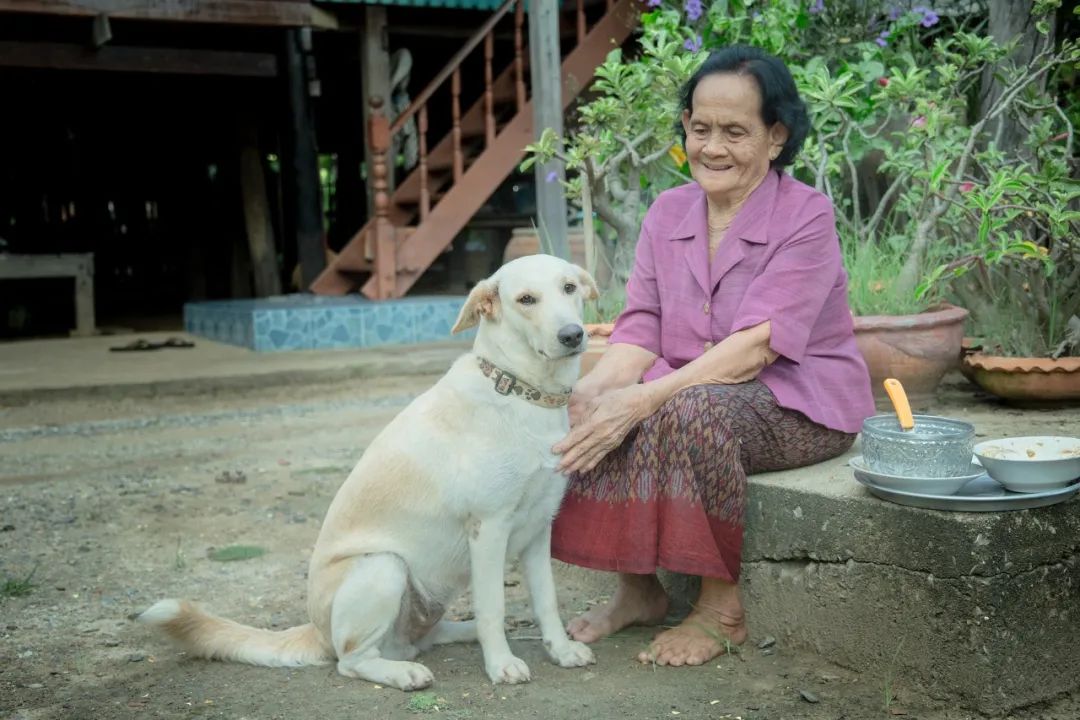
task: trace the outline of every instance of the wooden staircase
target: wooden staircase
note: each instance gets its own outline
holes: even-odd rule
[[[524,147],[533,141],[532,107],[525,84],[527,56],[523,40],[524,0],[507,0],[391,125],[383,114],[381,98],[371,98],[372,112],[368,136],[374,162],[369,177],[374,194],[375,216],[356,233],[309,289],[319,295],[344,295],[358,288],[371,300],[402,297],[463,228],[524,157]],[[587,28],[583,0],[577,0],[576,43],[562,61],[562,102],[564,111],[591,81],[595,71],[612,49],[622,45],[637,23],[642,0],[608,0],[606,11],[591,29]],[[388,191],[387,155],[391,137],[415,116],[419,134],[419,163],[401,182],[391,195]],[[482,42],[484,47],[485,91],[464,113],[460,113],[460,63]],[[427,144],[428,100],[448,79],[451,83],[452,130],[429,151]],[[515,60],[495,77],[492,70],[494,26],[514,8]]]

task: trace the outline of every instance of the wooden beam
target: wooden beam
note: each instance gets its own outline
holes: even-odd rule
[[[306,290],[326,267],[326,256],[324,246],[316,133],[309,93],[307,66],[307,53],[310,49],[304,35],[308,30],[291,29],[286,32],[284,74],[286,79],[288,106],[288,123],[285,135],[286,161],[282,167],[292,199],[295,239],[301,271],[301,288]]]
[[[258,126],[250,119],[241,129],[240,170],[240,180],[248,247],[256,297],[269,297],[281,294],[280,272],[278,268],[271,215],[260,147]]]
[[[16,67],[73,70],[87,70],[260,77],[274,77],[277,73],[277,61],[274,54],[148,47],[105,46],[97,49],[84,45],[59,43],[0,41],[0,67]]]
[[[173,0],[167,3],[156,0],[0,0],[0,12],[13,12],[88,17],[104,14],[113,19],[174,21],[280,27],[299,27],[327,23],[336,24],[329,13],[314,13],[311,3],[301,0]]]
[[[537,140],[546,129],[551,128],[560,138],[563,133],[562,73],[559,34],[559,13],[557,0],[532,0],[529,17],[529,44],[532,97],[533,140]],[[548,181],[549,175],[562,180],[566,174],[561,162],[553,160],[547,163],[535,165],[535,190],[539,231],[549,242],[553,254],[566,260],[570,259],[567,237],[567,204],[564,189],[558,181]]]

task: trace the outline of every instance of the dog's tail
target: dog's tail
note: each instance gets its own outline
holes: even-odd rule
[[[273,631],[246,626],[208,613],[189,601],[169,599],[158,602],[138,616],[137,621],[160,627],[194,657],[241,662],[254,665],[275,667],[325,664],[335,658],[334,653],[315,626],[311,623],[279,631]]]

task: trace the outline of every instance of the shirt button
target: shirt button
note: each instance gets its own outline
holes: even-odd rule
[[[703,307],[703,311],[705,315],[710,313],[710,303],[706,302]]]
[[[710,350],[714,345],[714,343],[710,341],[711,342],[706,342],[703,347],[706,352]]]

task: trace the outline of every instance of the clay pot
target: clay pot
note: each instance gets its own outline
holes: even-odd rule
[[[966,309],[943,303],[921,314],[889,316],[855,316],[854,323],[856,341],[869,369],[875,399],[884,404],[888,403],[882,382],[888,377],[896,378],[902,383],[912,405],[925,406],[930,403],[943,376],[949,371],[958,368],[965,320],[969,314]]]
[[[515,228],[512,232],[512,238],[506,246],[503,256],[503,263],[525,256],[539,253],[541,249],[539,237],[536,230],[529,228]],[[567,237],[570,246],[571,260],[575,263],[583,267],[585,266],[584,237],[580,228],[570,228]]]
[[[614,323],[605,323],[603,324],[586,324],[585,329],[589,337],[587,349],[582,356],[580,376],[583,376],[591,370],[606,349],[609,337],[614,328]]]
[[[1029,405],[1055,404],[1080,402],[1080,357],[1068,357],[1056,359],[991,356],[978,352],[971,352],[963,357],[962,363],[966,372],[978,386],[1010,403]]]

